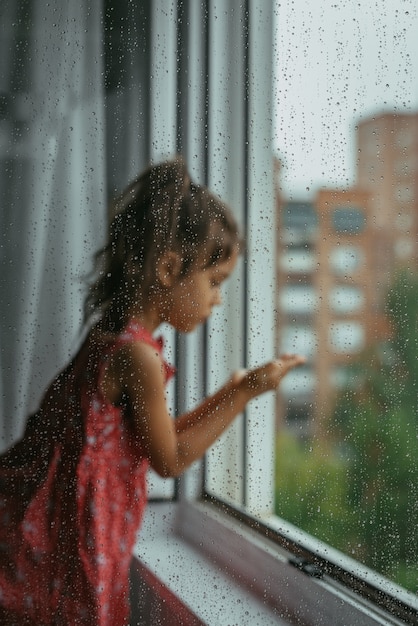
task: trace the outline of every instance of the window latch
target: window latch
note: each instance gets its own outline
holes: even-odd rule
[[[311,562],[304,558],[300,557],[291,557],[288,562],[293,566],[302,571],[306,574],[311,577],[318,578],[322,578],[324,573],[321,567]]]

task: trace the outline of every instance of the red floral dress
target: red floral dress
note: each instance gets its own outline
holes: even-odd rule
[[[144,328],[131,322],[116,339],[95,344],[93,349],[85,343],[73,361],[53,382],[47,391],[38,411],[29,418],[23,438],[0,458],[0,623],[5,624],[116,626],[128,624],[129,567],[134,545],[146,503],[146,474],[148,462],[138,441],[133,437],[127,411],[106,401],[100,391],[100,381],[110,354],[126,342],[143,341],[153,346],[162,354],[162,340],[153,338]],[[173,374],[172,369],[165,363],[166,380]]]

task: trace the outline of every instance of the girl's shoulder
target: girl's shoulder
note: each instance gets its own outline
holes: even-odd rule
[[[131,343],[134,342],[140,342],[148,344],[157,349],[161,353],[164,346],[164,342],[162,336],[155,337],[152,333],[138,322],[134,320],[130,320],[126,326],[118,336],[114,339],[117,344]]]
[[[86,342],[90,348],[95,347],[102,351],[112,351],[128,344],[139,342],[151,345],[160,352],[163,350],[164,342],[162,337],[154,337],[152,333],[137,321],[131,319],[122,330],[114,331],[109,330],[102,327],[101,323],[96,324],[89,332]]]
[[[163,353],[164,351],[164,339],[162,335],[155,336],[148,330],[136,321],[132,320],[126,327],[119,337],[119,341],[122,342],[146,344],[152,347],[160,356],[162,363],[164,375],[166,381],[172,377],[176,373],[176,369],[166,361]]]
[[[100,360],[106,369],[110,364],[110,371],[114,371],[114,376],[124,378],[123,374],[128,376],[132,375],[131,368],[134,364],[132,361],[132,355],[137,355],[141,352],[147,353],[151,347],[151,351],[156,357],[156,353],[161,361],[166,381],[175,374],[175,369],[165,360],[164,353],[164,340],[162,336],[155,336],[146,328],[135,320],[131,320],[120,332],[111,332],[104,330],[98,325],[90,332],[90,343],[100,354]]]

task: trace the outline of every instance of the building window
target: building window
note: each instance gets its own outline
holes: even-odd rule
[[[281,288],[279,296],[279,300],[282,311],[288,314],[299,315],[306,315],[311,313],[317,305],[317,296],[315,290],[312,286],[304,285],[287,285]]]
[[[409,233],[413,227],[414,221],[414,217],[410,212],[402,211],[396,215],[395,220],[396,227],[402,232]]]
[[[329,300],[332,311],[338,314],[348,314],[360,311],[364,303],[364,295],[359,288],[344,285],[333,288],[330,294]]]
[[[315,255],[312,250],[301,248],[292,248],[282,255],[280,259],[280,268],[284,273],[288,273],[289,275],[311,273],[315,268],[316,260]]]
[[[359,234],[364,228],[366,223],[366,219],[362,209],[355,207],[339,207],[334,209],[333,214],[333,226],[336,232],[344,234]]]
[[[289,353],[304,354],[309,358],[313,357],[317,348],[317,342],[314,330],[311,326],[294,324],[284,325],[281,329],[281,336],[280,353]]]
[[[398,184],[394,191],[394,199],[398,202],[405,203],[409,203],[414,201],[415,197],[415,193],[412,182]]]
[[[416,246],[415,240],[410,237],[399,237],[395,242],[394,247],[395,255],[397,259],[408,262],[412,258],[415,256]]]
[[[341,245],[332,249],[330,256],[330,264],[335,273],[339,275],[352,275],[360,268],[364,260],[364,256],[362,250],[356,246]]]
[[[350,366],[339,365],[332,371],[331,376],[331,381],[334,388],[339,390],[349,388],[355,388],[356,382],[356,377],[353,372],[349,367]]]
[[[329,331],[329,342],[330,346],[336,353],[351,354],[358,352],[365,346],[365,331],[363,325],[357,322],[334,322]]]
[[[311,395],[315,387],[316,381],[315,373],[309,367],[303,367],[289,374],[283,381],[281,386],[282,396],[288,399],[303,398]]]

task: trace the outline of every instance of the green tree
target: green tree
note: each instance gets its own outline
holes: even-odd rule
[[[355,367],[355,379],[359,383],[355,389],[347,389],[337,404],[335,418],[341,429],[347,452],[347,492],[348,503],[356,515],[350,518],[353,525],[349,532],[356,542],[351,548],[352,553],[368,565],[414,591],[418,590],[418,390],[418,277],[404,271],[397,278],[387,298],[386,311],[391,327],[391,337],[385,344],[373,347]]]
[[[313,446],[299,439],[287,431],[282,431],[278,436],[276,442],[275,509],[277,515],[286,519],[315,537],[338,548],[345,548],[346,544],[348,521],[352,514],[347,505],[346,480],[346,470],[345,463],[332,449],[326,450],[322,447]]]
[[[391,330],[390,340],[369,349],[352,368],[349,387],[340,395],[331,422],[339,435],[333,438],[339,445],[316,446],[314,442],[304,443],[285,431],[278,434],[276,453],[276,513],[309,533],[339,549],[412,591],[418,592],[418,276],[405,272],[397,277],[388,295],[385,307]]]

